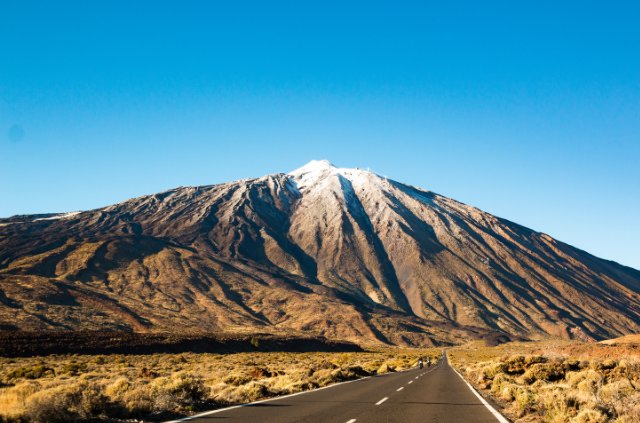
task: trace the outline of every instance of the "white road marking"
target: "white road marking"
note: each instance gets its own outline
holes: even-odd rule
[[[400,391],[405,388],[403,387],[399,387],[401,388],[397,389],[397,391]]]
[[[387,397],[384,398],[375,404],[375,405],[379,405],[386,401],[389,398]]]
[[[409,381],[408,384],[410,384],[414,381]]]
[[[490,405],[487,402],[464,378],[456,369],[452,367],[454,370],[463,380],[471,390],[497,419],[500,423],[510,423],[505,418]]]
[[[414,378],[417,379],[418,379],[418,377]]]
[[[352,419],[347,422],[348,423],[352,423],[356,422],[356,419]]]

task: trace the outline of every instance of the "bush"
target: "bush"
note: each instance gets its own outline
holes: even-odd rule
[[[498,362],[484,368],[482,371],[485,377],[492,378],[498,374],[507,372],[508,368],[509,367],[505,364],[500,362]]]
[[[250,342],[253,347],[257,349],[258,349],[259,345],[259,340],[257,338],[253,337],[251,337]]]
[[[587,409],[582,411],[575,417],[571,421],[571,423],[603,423],[607,422],[608,418],[599,411],[591,409]]]
[[[391,372],[395,372],[395,368],[392,366],[385,363],[386,364],[382,364],[377,371],[378,374],[388,373]]]
[[[504,400],[510,402],[515,400],[518,390],[519,389],[517,385],[508,383],[506,384],[499,385],[501,386],[500,397]]]
[[[26,407],[26,416],[31,423],[64,423],[73,419],[68,410],[68,402],[66,393],[62,392],[51,392],[43,391],[27,399]]]
[[[525,358],[524,356],[520,355],[513,355],[511,356],[505,360],[505,364],[510,365],[508,366],[513,366],[517,364],[524,364]]]
[[[132,417],[150,413],[153,409],[154,404],[154,400],[147,387],[139,387],[133,390],[129,390],[125,395],[123,401],[125,403],[128,414]]]
[[[243,386],[238,392],[243,399],[250,401],[256,400],[260,398],[264,397],[268,395],[269,391],[265,385],[261,383],[257,382],[252,382]]]
[[[565,371],[575,371],[580,369],[580,361],[575,359],[568,359],[570,360],[566,360],[562,363],[562,367],[563,367]]]
[[[251,381],[253,379],[252,378],[248,376],[238,375],[229,375],[223,379],[223,382],[229,385],[236,386],[240,386],[245,384]]]
[[[92,384],[87,386],[83,386],[80,401],[77,408],[80,415],[85,418],[100,414],[109,408],[109,399],[103,393],[102,387],[96,384]]]
[[[172,383],[166,387],[166,390],[172,394],[176,394],[182,399],[190,401],[199,401],[205,398],[209,393],[209,389],[201,378],[184,373],[178,373],[172,377]]]
[[[526,366],[530,366],[534,364],[542,363],[546,363],[548,361],[545,357],[538,355],[529,355],[524,358],[524,363]]]
[[[535,405],[537,400],[537,396],[531,391],[527,389],[519,389],[516,393],[515,398],[517,402],[518,407],[520,410],[524,410],[531,409]]]
[[[168,411],[166,410],[172,411],[177,409],[181,406],[181,402],[177,396],[166,391],[160,391],[156,396],[153,403],[152,410],[159,412]]]
[[[86,370],[87,366],[85,363],[72,361],[65,365],[62,370],[61,373],[69,373],[73,375],[74,375],[81,372]]]
[[[493,380],[492,386],[492,390],[494,393],[498,393],[502,390],[502,386],[506,384],[510,384],[514,383],[514,379],[510,377],[504,373],[498,373]]]
[[[123,396],[131,387],[130,382],[125,378],[118,378],[111,384],[106,387],[105,392],[108,396],[115,400],[120,400]]]
[[[552,381],[557,379],[560,375],[553,365],[547,364],[538,363],[531,366],[523,376],[524,383],[530,384],[536,381]]]
[[[37,379],[47,375],[53,375],[55,374],[53,369],[42,365],[38,365],[30,368],[25,367],[21,367],[13,370],[6,375],[7,380],[22,378],[29,379]]]
[[[98,356],[93,360],[89,362],[97,365],[101,365],[105,364],[105,361],[103,357],[102,356]]]

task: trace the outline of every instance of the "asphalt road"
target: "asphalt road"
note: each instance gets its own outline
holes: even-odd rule
[[[436,366],[376,376],[336,385],[303,393],[213,412],[207,415],[188,419],[190,421],[199,423],[212,422],[260,422],[269,423],[302,422],[306,423],[405,422],[498,423],[498,417],[493,414],[455,371],[444,357]]]

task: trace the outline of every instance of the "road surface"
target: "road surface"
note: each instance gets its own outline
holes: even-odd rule
[[[343,423],[388,422],[491,423],[508,422],[484,405],[482,401],[449,364],[446,356],[436,365],[431,367],[381,375],[335,385],[303,393],[210,412],[206,415],[195,416],[179,421],[188,421],[196,423],[231,422],[288,423]]]

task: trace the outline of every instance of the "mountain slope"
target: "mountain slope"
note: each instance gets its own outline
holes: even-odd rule
[[[363,170],[337,168],[325,161],[314,161],[296,171],[212,186],[179,188],[83,213],[0,219],[0,298],[5,325],[32,329],[89,328],[104,320],[107,326],[141,330],[239,330],[308,331],[341,338],[417,345],[450,342],[469,337],[499,337],[506,333],[532,338],[552,335],[572,338],[575,326],[598,340],[640,331],[640,272],[597,258],[542,234],[431,192],[412,187]]]

